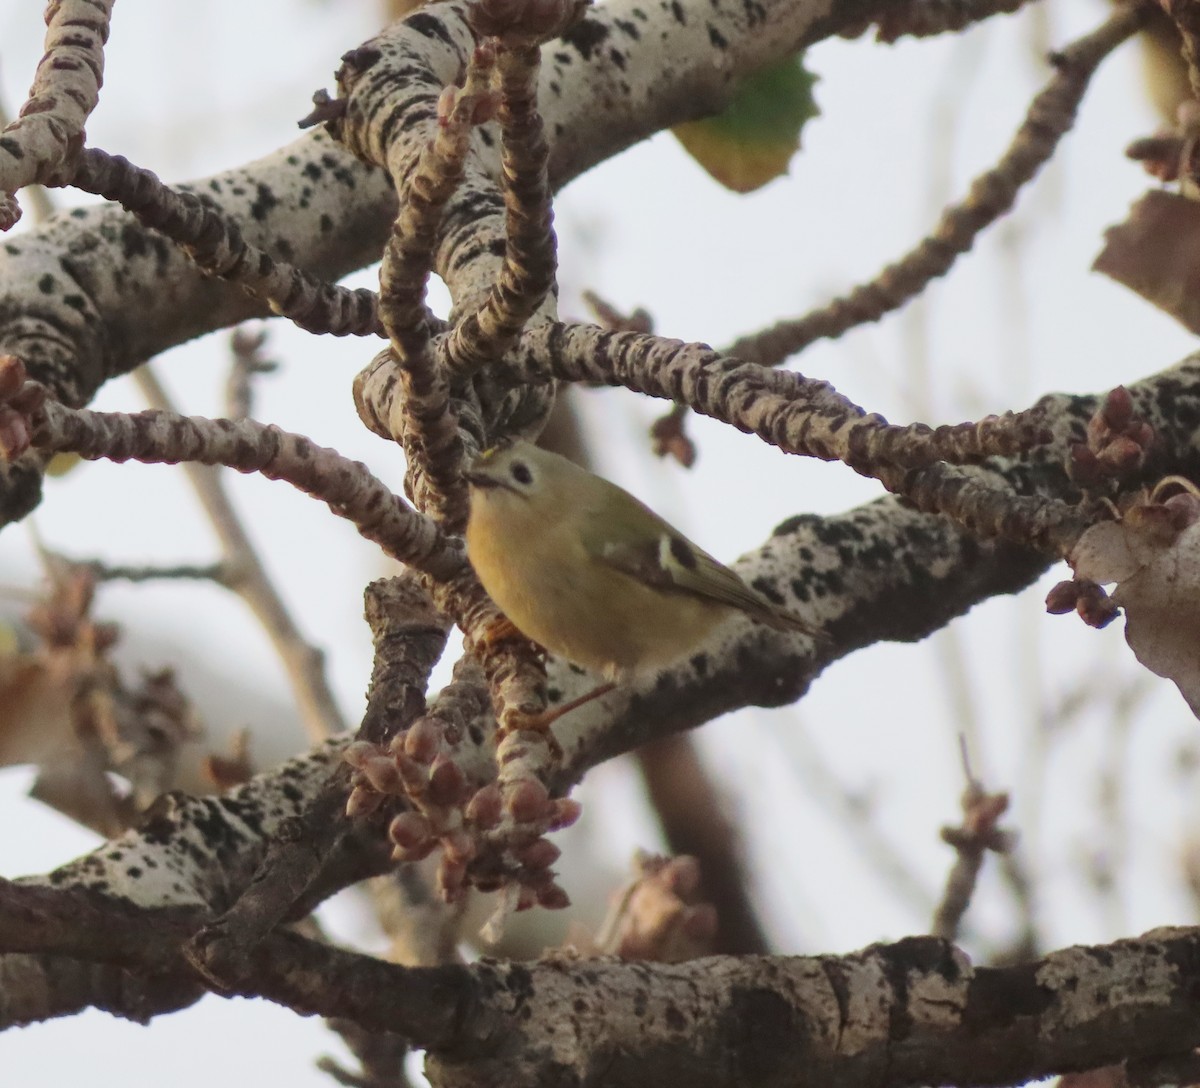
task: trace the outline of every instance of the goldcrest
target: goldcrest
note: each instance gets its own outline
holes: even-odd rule
[[[719,624],[738,612],[775,629],[799,631],[824,641],[824,634],[800,618],[772,606],[728,568],[699,548],[628,492],[557,455],[522,440],[484,452],[469,468],[470,508],[466,537],[468,556],[485,590],[520,632],[552,653],[615,681],[637,672],[665,666],[696,649]]]

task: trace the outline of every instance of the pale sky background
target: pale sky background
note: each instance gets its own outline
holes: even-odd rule
[[[1086,715],[1049,736],[1041,789],[1031,776],[1048,710],[1082,685],[1114,691],[1138,674],[1117,624],[1102,633],[1040,609],[1061,568],[1020,598],[992,601],[922,646],[875,646],[833,666],[798,708],[735,714],[700,731],[748,845],[769,928],[783,951],[842,951],[927,928],[928,916],[878,883],[855,841],[792,771],[818,751],[833,776],[873,809],[875,824],[934,899],[952,859],[936,830],[957,820],[959,730],[978,735],[973,765],[993,788],[1011,788],[1025,858],[1035,871],[1047,945],[1108,939],[1197,918],[1175,869],[1193,818],[1170,771],[1176,751],[1195,744],[1195,723],[1171,684],[1154,679],[1127,735],[1102,715]],[[823,116],[809,126],[789,176],[746,198],[723,191],[663,135],[578,179],[557,201],[564,317],[584,315],[578,291],[590,287],[620,307],[647,306],[661,334],[721,344],[782,316],[799,314],[909,249],[933,224],[937,208],[1000,155],[1049,69],[1038,55],[1097,26],[1109,9],[1094,0],[1053,0],[1042,10],[993,21],[961,37],[887,47],[835,39],[810,52]],[[1125,290],[1087,271],[1103,233],[1151,183],[1121,152],[1156,123],[1137,86],[1137,55],[1128,44],[1102,68],[1057,162],[920,307],[807,352],[798,366],[894,421],[950,422],[1027,405],[1047,390],[1099,391],[1170,365],[1192,349],[1192,336]],[[377,16],[368,2],[122,0],[117,7],[100,106],[88,127],[89,141],[176,181],[239,165],[292,139],[314,89],[329,86],[340,55],[374,33]],[[332,1084],[312,1067],[315,1055],[342,1051],[322,1025],[265,1003],[211,999],[143,1028],[96,1013],[0,1035],[5,1082],[38,1088],[86,1079],[89,1085]],[[607,471],[720,557],[732,560],[793,512],[837,512],[877,496],[879,488],[842,467],[782,457],[754,439],[697,419],[690,423],[701,457],[691,474],[650,456],[645,431],[664,406],[622,391],[587,392],[586,425]],[[216,738],[249,723],[261,766],[305,743],[289,714],[288,688],[264,638],[237,601],[207,586],[110,586],[100,594],[97,614],[125,625],[130,666],[175,664]],[[303,628],[327,652],[332,682],[349,721],[361,714],[370,661],[360,589],[384,569],[376,551],[318,503],[264,479],[236,477],[228,484]],[[36,521],[47,543],[73,556],[120,562],[205,562],[214,555],[211,534],[176,469],[97,463],[50,484]],[[363,460],[398,489],[400,456],[357,422],[348,386],[378,345],[311,336],[273,322],[269,350],[284,368],[258,384],[256,415]],[[617,764],[597,771],[583,796],[592,820],[583,866],[563,856],[564,885],[576,900],[601,905],[637,845],[657,845],[632,774]],[[44,871],[94,846],[92,836],[26,796],[28,770],[0,770],[0,875]],[[1097,837],[1098,784],[1112,767],[1125,769],[1118,805],[1140,850],[1123,868],[1127,893],[1101,907],[1082,877]],[[224,334],[169,352],[157,369],[188,414],[219,414],[228,359]],[[0,3],[0,79],[9,108],[22,100],[41,50],[40,5]],[[1000,942],[1013,928],[1007,895],[989,872],[969,916],[976,931]],[[37,575],[26,533],[13,527],[0,534],[0,584],[29,584]],[[130,410],[142,407],[128,379],[103,389],[97,407]],[[353,910],[326,911],[339,933],[360,936]],[[611,876],[612,884],[590,889],[583,869]]]

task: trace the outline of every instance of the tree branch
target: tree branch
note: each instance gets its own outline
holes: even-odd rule
[[[1074,125],[1078,108],[1101,61],[1146,23],[1150,15],[1144,5],[1123,4],[1100,28],[1049,57],[1056,71],[1047,85],[1033,100],[1022,123],[999,163],[973,180],[964,201],[945,208],[934,231],[907,254],[885,268],[875,278],[802,318],[780,322],[765,330],[739,338],[724,353],[774,367],[819,339],[835,338],[860,325],[877,321],[914,299],[935,279],[948,274],[958,257],[970,251],[979,234],[1011,209],[1021,188],[1036,176]],[[960,10],[957,0],[945,4],[948,13]],[[909,9],[915,12],[926,6],[919,2]]]
[[[45,48],[26,102],[21,106],[17,120],[5,125],[0,142],[0,191],[5,194],[4,208],[0,213],[0,230],[8,230],[21,215],[12,196],[23,186],[50,181],[81,143],[85,122],[97,105],[104,67],[104,52],[114,0],[57,0],[47,5]]]
[[[974,967],[962,952],[936,938],[911,938],[840,957],[714,957],[671,964],[553,959],[531,964],[485,962],[429,968],[408,968],[316,943],[294,933],[276,932],[251,951],[225,993],[268,998],[304,1014],[340,1017],[369,1030],[399,1033],[430,1052],[429,1074],[436,1088],[532,1082],[553,1069],[558,1082],[589,1083],[602,1070],[605,1084],[619,1088],[653,1086],[684,1071],[695,1088],[725,1088],[815,1080],[887,1088],[933,1083],[1004,1085],[1125,1060],[1171,1057],[1200,1044],[1200,930],[1175,927],[1105,946],[1068,948],[1029,964],[1003,968]],[[137,911],[99,899],[84,905],[99,924],[86,929],[26,922],[60,918],[81,905],[77,892],[24,888],[0,882],[0,946],[18,945],[59,956],[65,939],[72,954],[147,972],[179,989],[171,963],[163,975],[163,953],[179,935],[180,918],[142,910],[140,942],[131,938]],[[85,932],[93,947],[79,947]]]

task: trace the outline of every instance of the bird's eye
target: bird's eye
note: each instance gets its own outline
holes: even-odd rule
[[[514,480],[523,485],[528,485],[532,483],[532,474],[528,466],[520,462],[516,462],[511,469],[511,475]]]

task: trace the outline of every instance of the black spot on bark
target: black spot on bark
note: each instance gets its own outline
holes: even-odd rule
[[[733,991],[729,1006],[718,1022],[719,1035],[727,1041],[726,1053],[733,1059],[735,1068],[730,1079],[732,1083],[750,1085],[781,1083],[782,1066],[785,1061],[789,1068],[802,1068],[805,1064],[803,1053],[810,1049],[804,1022],[783,997],[771,990],[755,988],[740,988]]]
[[[584,60],[590,60],[610,35],[610,31],[608,27],[594,20],[585,18],[579,22],[562,37],[562,41],[575,47]]]
[[[419,12],[406,20],[406,26],[419,34],[428,38],[435,38],[453,47],[453,39],[440,20],[424,12]]]

